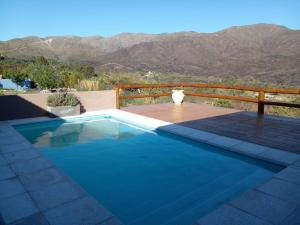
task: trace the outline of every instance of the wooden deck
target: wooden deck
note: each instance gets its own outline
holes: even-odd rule
[[[264,115],[265,116],[257,116],[257,114],[253,112],[247,112],[231,109],[216,107],[204,104],[185,103],[181,105],[176,105],[172,103],[166,103],[162,104],[123,107],[122,110],[150,117],[170,122],[189,127],[214,133],[225,136],[244,140],[250,142],[293,152],[300,153],[300,119],[294,119],[290,118]]]

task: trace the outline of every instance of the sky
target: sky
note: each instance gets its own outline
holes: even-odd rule
[[[187,31],[208,32],[215,32],[233,26],[245,25],[259,23],[269,23],[283,25],[292,29],[300,29],[300,0],[198,0],[98,0],[0,0],[0,40],[5,40],[33,35],[42,37],[58,35],[67,35],[90,36],[94,35],[111,36],[124,32],[143,33],[163,33]]]

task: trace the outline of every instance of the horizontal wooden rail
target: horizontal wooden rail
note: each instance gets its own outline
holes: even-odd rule
[[[257,93],[260,89],[254,87],[240,86],[234,86],[214,84],[205,84],[187,83],[178,83],[174,84],[126,84],[116,85],[115,88],[125,89],[144,88],[165,88],[184,87],[204,88],[209,88],[228,89],[238,90],[251,91],[257,91]]]
[[[257,102],[259,101],[255,98],[251,98],[236,96],[232,96],[220,95],[214,94],[194,93],[185,92],[185,95],[188,96],[200,97],[215,98],[223,99],[236,100],[247,102],[259,103]]]
[[[236,100],[245,102],[249,102],[258,104],[258,114],[264,114],[264,105],[269,105],[289,107],[300,108],[300,104],[283,102],[265,101],[265,93],[278,94],[287,94],[300,95],[300,89],[284,89],[266,88],[262,88],[246,86],[239,86],[216,84],[194,83],[177,83],[175,84],[121,84],[115,86],[116,94],[116,104],[117,108],[120,108],[120,99],[128,99],[143,98],[154,97],[171,96],[171,93],[165,93],[142,95],[134,95],[124,96],[120,95],[120,90],[125,89],[130,89],[128,90],[137,89],[150,89],[179,88],[183,88],[187,87],[192,88],[202,88],[221,89],[225,89],[241,91],[246,91],[257,92],[258,94],[257,98],[252,98],[240,96],[225,95],[202,93],[197,93],[185,92],[186,97],[187,96],[202,97],[223,99]]]
[[[293,94],[297,95],[300,94],[300,89],[264,89],[263,91],[266,93],[281,94]]]
[[[144,95],[128,96],[120,96],[120,99],[127,99],[142,98],[155,97],[170,96],[171,96],[171,93],[164,93],[160,94],[156,94]]]
[[[262,102],[265,104],[263,105],[267,105],[282,106],[287,107],[300,108],[300,104],[291,103],[281,102],[266,101]]]

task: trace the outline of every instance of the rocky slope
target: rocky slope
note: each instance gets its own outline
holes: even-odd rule
[[[277,83],[287,83],[300,84],[300,30],[292,30],[282,26],[267,24],[256,24],[247,26],[233,27],[214,33],[183,32],[166,34],[142,34],[124,33],[111,37],[106,38],[99,36],[88,37],[66,36],[41,38],[37,37],[29,37],[0,42],[0,54],[9,57],[26,58],[39,55],[55,58],[66,61],[73,61],[88,62],[94,65],[99,71],[149,71],[172,72],[205,76],[233,76],[241,78],[250,76],[263,81]]]

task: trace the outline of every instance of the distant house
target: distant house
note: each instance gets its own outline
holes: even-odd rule
[[[0,88],[6,89],[21,90],[27,90],[31,89],[31,81],[30,79],[26,79],[21,86],[14,82],[10,79],[2,79],[0,76]]]

